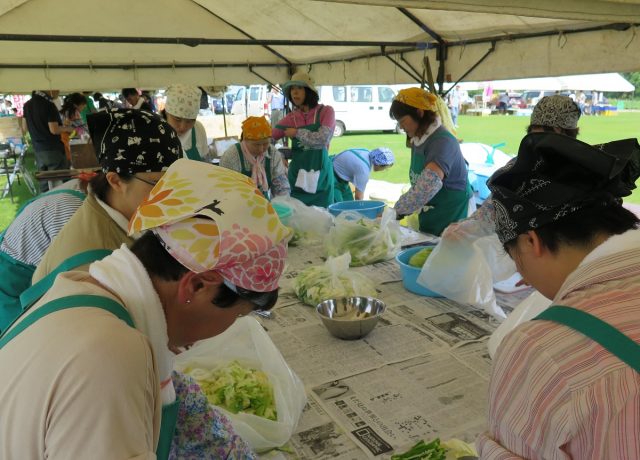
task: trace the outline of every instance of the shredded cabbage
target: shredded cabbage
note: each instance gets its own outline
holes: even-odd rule
[[[276,421],[277,417],[273,388],[266,374],[262,371],[242,366],[239,362],[233,361],[225,366],[212,370],[188,367],[185,372],[193,377],[198,383],[210,404],[221,407],[233,413],[244,412]]]

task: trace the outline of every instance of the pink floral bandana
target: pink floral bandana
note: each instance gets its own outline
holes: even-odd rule
[[[171,165],[161,180],[155,185],[147,199],[141,204],[132,217],[129,226],[129,234],[146,230],[153,230],[163,242],[170,254],[191,271],[198,273],[215,269],[228,281],[242,288],[258,292],[266,292],[276,289],[285,264],[290,230],[281,223],[275,211],[249,178],[232,170],[181,158]]]

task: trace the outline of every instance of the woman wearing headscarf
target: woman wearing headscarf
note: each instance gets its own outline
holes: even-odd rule
[[[384,146],[370,151],[357,148],[344,151],[332,157],[335,183],[334,192],[334,201],[337,202],[354,200],[354,195],[351,189],[351,183],[355,188],[355,200],[362,200],[372,170],[377,172],[385,170],[393,166],[395,160],[392,151]]]
[[[0,366],[11,371],[0,374],[0,458],[169,458],[253,458],[252,454],[227,425],[214,427],[218,435],[222,430],[234,441],[229,449],[211,442],[169,447],[176,437],[193,435],[181,430],[179,401],[172,381],[173,351],[224,331],[239,317],[257,309],[269,309],[276,302],[280,275],[284,268],[290,231],[279,220],[273,208],[246,177],[226,169],[182,159],[175,162],[132,216],[129,234],[145,232],[130,249],[125,244],[104,259],[91,265],[88,272],[69,272],[59,276],[50,290],[0,339]],[[187,426],[204,437],[206,427]],[[206,406],[201,409],[216,417],[220,414]],[[210,450],[201,450],[206,443]]]
[[[268,120],[264,117],[248,117],[242,124],[241,141],[230,147],[221,157],[220,166],[237,171],[250,178],[268,199],[277,196],[288,196],[290,192],[290,186],[288,181],[286,168],[283,161],[282,154],[271,145],[271,135],[272,129]]]
[[[494,359],[490,383],[488,432],[480,437],[478,446],[481,459],[528,458],[597,460],[640,458],[637,427],[640,423],[640,234],[638,217],[623,207],[621,198],[630,194],[640,173],[640,147],[634,138],[593,147],[566,136],[548,133],[533,133],[523,139],[515,162],[499,170],[489,181],[496,211],[495,229],[505,249],[526,281],[554,302],[552,306],[534,319],[518,326],[502,342]]]
[[[419,226],[421,231],[438,235],[451,223],[466,218],[468,213],[468,203],[472,193],[468,178],[468,170],[457,139],[448,130],[443,127],[438,108],[437,96],[419,88],[407,88],[398,92],[390,108],[390,116],[397,121],[410,139],[411,145],[410,190],[400,197],[394,207],[398,216],[405,216],[419,211]]]
[[[207,156],[209,151],[207,137],[204,126],[196,119],[199,113],[200,107],[200,101],[202,93],[199,88],[180,84],[174,84],[167,88],[165,108],[161,113],[169,124],[177,133],[183,148],[185,158],[202,161]]]
[[[300,200],[307,205],[313,205],[325,207],[333,203],[334,196],[334,180],[332,164],[328,154],[329,144],[335,128],[335,114],[332,107],[319,104],[319,96],[312,79],[307,73],[299,72],[292,76],[290,80],[283,85],[283,92],[292,103],[295,109],[281,120],[273,130],[273,139],[279,139],[285,136],[292,139],[292,157],[289,163],[288,176],[289,182],[292,189],[291,196]]]
[[[44,255],[32,278],[34,284],[52,272],[71,257],[80,254],[91,255],[93,250],[113,250],[124,244],[130,245],[134,240],[127,233],[128,222],[138,206],[172,163],[182,156],[182,149],[175,131],[157,115],[145,111],[130,109],[119,109],[88,115],[88,122],[90,133],[103,171],[90,181],[88,196],[82,205],[53,241]],[[96,257],[105,254],[97,252]]]

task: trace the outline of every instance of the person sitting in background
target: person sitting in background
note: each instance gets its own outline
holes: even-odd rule
[[[494,358],[489,387],[488,431],[476,441],[481,459],[573,459],[588,460],[640,458],[640,446],[637,433],[640,420],[640,234],[638,218],[622,206],[622,197],[630,195],[640,174],[640,150],[636,139],[609,143],[608,152],[556,133],[531,133],[523,139],[515,162],[497,171],[489,181],[497,216],[495,229],[500,241],[526,281],[553,301],[552,306],[533,320],[519,325],[504,338]]]
[[[150,104],[145,98],[141,96],[137,89],[133,88],[123,88],[122,91],[122,95],[131,108],[140,110],[144,110],[150,112],[154,112],[153,108]]]
[[[143,233],[130,249],[125,244],[102,260],[91,264],[88,272],[68,272],[57,277],[51,289],[0,339],[0,367],[13,370],[0,375],[0,458],[8,458],[218,458],[254,459],[253,453],[235,433],[229,421],[210,405],[192,378],[184,377],[176,384],[173,361],[174,353],[196,342],[223,332],[239,318],[255,310],[268,310],[277,302],[279,278],[284,270],[290,230],[281,223],[268,201],[258,194],[250,180],[234,171],[185,159],[177,160],[147,198],[133,213],[128,233]],[[196,408],[201,416],[197,424],[188,419]]]
[[[354,200],[354,195],[351,189],[350,183],[354,185],[355,189],[355,200],[360,200],[364,199],[365,190],[370,177],[371,171],[383,171],[393,166],[394,162],[394,156],[391,150],[385,147],[381,147],[370,151],[366,149],[350,149],[342,152],[332,157],[335,178],[334,195],[334,201],[337,202]]]
[[[230,147],[225,151],[220,161],[220,166],[239,172],[250,178],[266,197],[287,196],[291,193],[285,165],[283,161],[282,154],[271,145],[271,125],[265,117],[249,117],[242,124],[241,141]]]
[[[5,330],[8,326],[22,311],[19,297],[31,284],[31,278],[44,253],[65,224],[81,205],[85,198],[86,182],[74,179],[25,203],[18,212],[14,220],[0,235],[0,332]]]
[[[201,161],[208,156],[209,150],[207,137],[205,128],[200,122],[196,120],[200,110],[201,95],[202,93],[198,87],[179,84],[175,84],[168,87],[166,91],[166,99],[165,108],[161,111],[161,115],[177,133],[183,149],[185,158],[193,160]]]

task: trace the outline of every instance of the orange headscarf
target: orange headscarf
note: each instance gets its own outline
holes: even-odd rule
[[[264,116],[260,117],[252,117],[247,118],[242,124],[242,135],[244,140],[261,140],[270,138],[272,135],[272,129],[270,123]]]
[[[437,101],[437,96],[425,90],[415,87],[400,90],[393,100],[397,101],[418,109],[427,110],[438,112]]]

